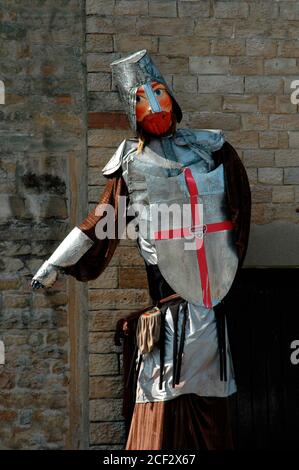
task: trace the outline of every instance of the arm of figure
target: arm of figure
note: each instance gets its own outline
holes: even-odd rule
[[[88,281],[97,278],[109,263],[119,241],[117,237],[118,232],[117,227],[118,223],[117,219],[119,196],[123,196],[127,197],[127,188],[120,172],[118,172],[108,179],[105,189],[101,197],[98,205],[79,226],[73,229],[62,242],[50,257],[41,267],[34,276],[31,283],[33,288],[50,287],[54,284],[60,271],[73,276],[80,281]],[[114,207],[115,238],[110,238],[98,239],[96,235],[96,225],[104,216],[103,211],[97,210],[100,204],[109,204]]]
[[[67,236],[53,253],[48,260],[45,261],[33,278],[31,284],[33,288],[37,289],[43,287],[51,287],[55,282],[58,276],[59,272],[64,272],[64,268],[77,262],[89,249],[93,245],[93,241],[78,227],[74,227],[72,231]]]
[[[213,157],[217,166],[223,162],[227,191],[227,199],[232,221],[234,225],[235,239],[235,243],[239,259],[239,267],[241,267],[244,261],[247,249],[250,229],[251,211],[251,193],[250,186],[246,170],[234,147],[229,142],[224,142],[223,146],[218,150],[213,152]]]
[[[105,215],[104,211],[99,210],[99,206],[104,205],[111,205],[114,209],[114,221],[116,229],[118,222],[117,218],[118,210],[119,196],[128,196],[127,188],[123,178],[121,165],[122,161],[122,157],[126,147],[126,139],[120,145],[110,160],[101,172],[108,178],[106,186],[97,206],[78,227],[76,227],[71,231],[54,252],[43,264],[34,276],[31,283],[32,287],[36,289],[43,287],[51,287],[55,282],[60,272],[74,276],[78,281],[88,281],[98,277],[108,264],[115,250],[119,240],[117,239],[118,230],[115,229],[115,237],[100,239],[96,237],[96,228],[97,224]]]

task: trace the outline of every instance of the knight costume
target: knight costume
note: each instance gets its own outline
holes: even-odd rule
[[[164,133],[142,133],[136,114],[138,95],[150,105],[150,117],[161,116],[161,125],[166,122],[169,113],[164,112],[160,95],[165,90],[172,102],[172,122],[181,122],[182,112],[172,92],[147,52],[143,50],[111,63],[113,76],[130,123],[137,137],[123,141],[102,171],[107,178],[107,185],[100,203],[110,203],[117,210],[121,194],[127,201],[127,223],[138,206],[137,233],[137,246],[146,268],[152,305],[118,323],[118,333],[127,343],[124,353],[126,384],[134,395],[133,417],[130,421],[127,449],[221,449],[233,447],[227,407],[228,398],[236,391],[234,373],[223,309],[224,300],[244,259],[248,242],[250,214],[250,190],[245,170],[239,158],[221,130],[203,129],[178,129],[174,126]],[[34,276],[32,285],[50,287],[55,282],[59,271],[75,276],[80,282],[97,278],[108,264],[119,240],[97,239],[96,228],[102,217],[94,209],[80,226],[74,228]],[[168,209],[173,206],[185,217],[173,217],[170,225],[164,211],[159,219],[161,204]],[[140,151],[140,135],[146,135]],[[164,86],[156,93],[159,84]]]

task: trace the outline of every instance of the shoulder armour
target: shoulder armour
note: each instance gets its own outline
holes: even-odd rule
[[[132,139],[126,139],[122,141],[122,142],[119,146],[114,154],[102,170],[103,175],[106,176],[111,175],[114,173],[121,167],[123,160],[127,154],[131,150],[136,148],[137,141]]]
[[[210,151],[213,152],[219,150],[225,142],[225,137],[223,131],[219,129],[178,129],[175,135],[175,140],[176,144],[181,145],[195,144],[207,146]]]

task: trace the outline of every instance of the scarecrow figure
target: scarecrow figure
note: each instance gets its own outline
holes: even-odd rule
[[[250,218],[250,191],[246,172],[235,150],[226,140],[222,130],[200,129],[176,129],[182,118],[182,111],[171,90],[145,49],[112,63],[113,77],[136,138],[124,140],[102,171],[107,178],[107,184],[99,204],[78,227],[74,228],[34,276],[32,283],[34,288],[52,286],[60,271],[73,276],[80,281],[92,280],[99,276],[109,263],[119,241],[117,237],[99,235],[107,225],[107,213],[98,207],[114,206],[113,223],[117,235],[122,224],[123,200],[127,202],[125,210],[126,223],[130,225],[133,220],[139,251],[145,263],[152,305],[119,322],[117,331],[126,341],[124,364],[126,379],[125,404],[130,423],[126,449],[228,449],[233,447],[229,415],[228,398],[236,391],[236,387],[224,313],[226,296],[244,259],[248,241]],[[176,209],[168,218],[171,207]]]

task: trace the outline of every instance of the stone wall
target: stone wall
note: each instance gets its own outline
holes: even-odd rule
[[[78,305],[73,305],[71,312],[69,298],[75,283],[62,277],[52,289],[33,292],[30,286],[31,276],[54,249],[83,214],[81,204],[86,209],[86,177],[84,170],[86,159],[86,120],[85,79],[82,66],[84,13],[81,0],[0,0],[0,78],[5,84],[5,104],[0,106],[0,225],[0,283],[1,295],[0,338],[6,347],[6,364],[0,367],[0,449],[53,449],[79,446],[79,432],[74,423],[74,395],[72,391],[79,346],[75,351],[74,326]],[[83,186],[80,198],[79,183]]]
[[[89,167],[89,199],[91,206],[95,204],[105,183],[100,171],[117,146],[130,132],[123,116],[117,92],[111,78],[109,64],[121,56],[143,48],[148,49],[173,89],[184,112],[184,120],[180,126],[223,129],[227,139],[236,148],[246,167],[251,184],[253,200],[251,247],[246,265],[299,264],[298,254],[292,252],[298,238],[299,169],[298,148],[299,122],[297,105],[290,103],[291,81],[298,78],[299,44],[298,40],[299,14],[299,1],[203,1],[86,0],[87,23],[87,58],[89,113],[88,155]],[[121,389],[119,371],[119,352],[113,345],[113,330],[117,319],[132,309],[142,307],[147,300],[143,267],[134,247],[121,245],[106,273],[90,286],[89,295],[90,323],[90,417],[91,424],[90,445],[97,448],[120,446],[123,441],[123,429],[121,423]],[[262,259],[268,245],[270,253],[267,259]],[[273,239],[278,234],[278,246]]]
[[[101,169],[124,137],[131,135],[110,74],[109,63],[123,55],[144,48],[148,49],[171,85],[184,112],[183,127],[223,128],[228,141],[234,145],[246,166],[252,187],[253,203],[251,250],[246,265],[299,265],[298,254],[291,249],[298,238],[299,164],[297,153],[299,144],[298,107],[290,102],[291,82],[298,78],[299,47],[298,43],[299,1],[267,1],[85,0],[1,0],[0,5],[0,79],[6,86],[6,103],[0,105],[1,269],[0,277],[1,297],[0,338],[6,345],[6,365],[0,367],[0,448],[122,448],[124,440],[124,428],[121,413],[122,387],[122,365],[121,350],[113,345],[113,333],[117,319],[147,304],[148,298],[143,264],[132,242],[123,241],[109,267],[100,278],[88,284],[88,306],[86,295],[87,286],[72,279],[61,278],[52,290],[31,292],[30,277],[68,232],[97,202],[105,184]],[[88,124],[85,120],[85,88],[88,92]],[[85,12],[86,16],[86,52],[87,74],[84,66]],[[89,362],[89,415],[87,392],[88,358]],[[85,135],[88,126],[88,167]]]

